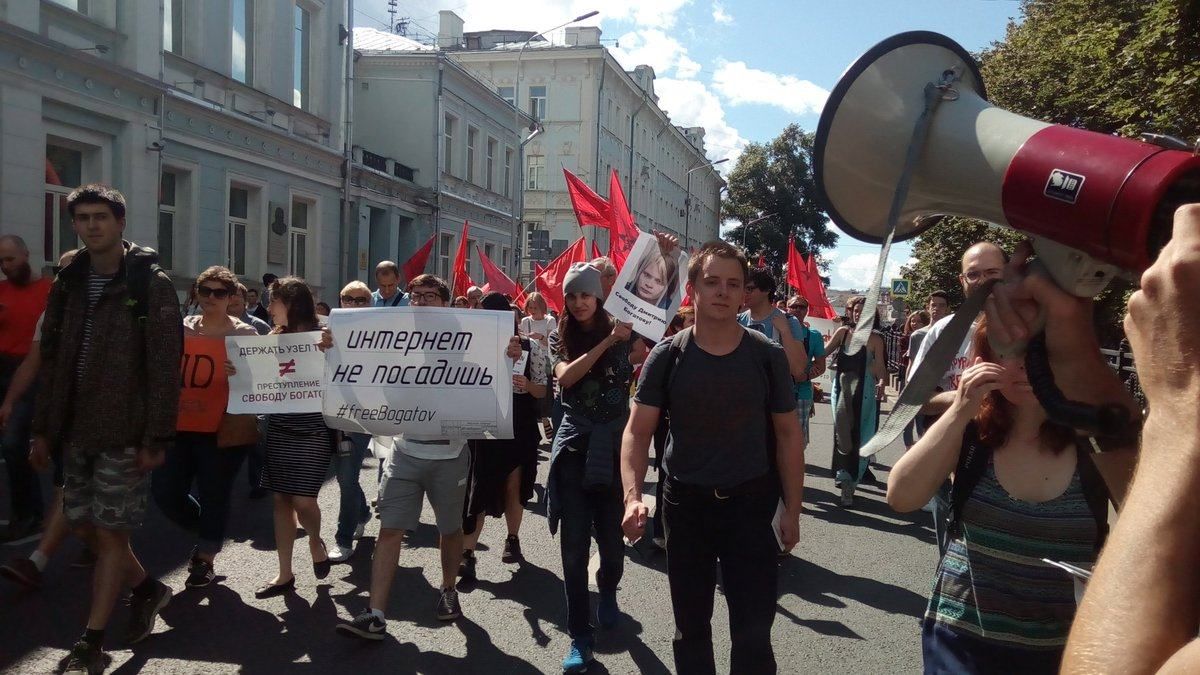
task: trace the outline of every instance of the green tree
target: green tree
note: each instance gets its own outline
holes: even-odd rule
[[[787,260],[788,235],[794,235],[798,251],[806,255],[834,246],[838,235],[827,227],[827,219],[815,197],[816,189],[811,169],[814,136],[792,123],[769,143],[752,143],[745,148],[728,178],[728,195],[722,206],[722,219],[732,219],[741,223],[726,234],[726,239],[744,247],[753,263],[762,253],[769,269],[781,271]],[[767,214],[772,215],[747,227],[747,223]]]

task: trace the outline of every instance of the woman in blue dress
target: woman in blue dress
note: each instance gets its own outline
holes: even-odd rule
[[[836,353],[830,367],[834,372],[831,396],[834,419],[835,438],[832,469],[841,488],[841,502],[843,506],[852,506],[855,489],[866,471],[871,457],[860,457],[860,450],[875,434],[878,420],[877,387],[886,379],[886,361],[884,341],[879,329],[879,317],[875,316],[872,332],[864,348],[853,354],[847,354],[846,350],[863,310],[866,297],[853,295],[846,303],[848,323],[837,329],[826,346],[825,356]],[[841,400],[845,392],[846,400]]]

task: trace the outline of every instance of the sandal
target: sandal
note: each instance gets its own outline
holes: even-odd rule
[[[274,597],[295,591],[295,578],[294,576],[286,582],[278,584],[269,584],[255,590],[254,594],[257,599],[264,599]]]
[[[320,580],[325,579],[330,573],[332,566],[332,560],[329,558],[326,546],[322,539],[320,542],[322,550],[325,551],[325,560],[321,561],[313,561],[313,568],[315,577]]]

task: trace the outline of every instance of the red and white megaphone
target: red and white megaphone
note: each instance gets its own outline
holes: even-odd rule
[[[1170,237],[1173,212],[1182,203],[1200,201],[1200,157],[1194,152],[1037,121],[995,107],[987,102],[983,81],[973,58],[959,44],[940,34],[922,31],[897,34],[870,49],[849,67],[833,90],[821,116],[816,136],[814,172],[819,194],[830,217],[844,231],[862,241],[882,242],[895,189],[903,168],[914,126],[925,108],[925,86],[954,72],[953,92],[938,105],[897,227],[896,240],[912,238],[944,215],[966,216],[1017,229],[1032,236],[1050,272],[1063,287],[1085,297],[1102,290],[1112,275],[1122,271],[1137,274],[1147,267]]]

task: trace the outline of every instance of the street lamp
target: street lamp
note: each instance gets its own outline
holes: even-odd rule
[[[774,217],[776,214],[772,213],[768,213],[752,220],[746,223],[743,228],[743,250],[746,250],[747,240],[747,233],[750,226],[767,219]]]
[[[532,133],[524,140],[520,141],[520,104],[521,62],[524,50],[533,39],[558,29],[587,19],[597,15],[599,11],[593,10],[562,23],[529,36],[518,50],[514,81],[514,129],[518,130],[519,145],[517,159],[518,165],[513,173],[514,187],[512,208],[511,249],[514,254],[514,266],[516,262],[517,238],[520,219],[523,209],[523,181],[525,170],[523,158],[523,147],[535,136],[542,132],[541,121],[531,112],[534,122],[530,129]],[[514,278],[519,278],[519,266],[513,270]]]
[[[690,190],[691,180],[691,175],[694,171],[720,164],[728,161],[728,157],[718,160],[704,163],[691,168],[687,171],[686,178],[687,188],[686,186],[685,209],[685,235],[683,244],[686,249],[690,244],[689,229],[690,231],[690,200],[691,194]]]

